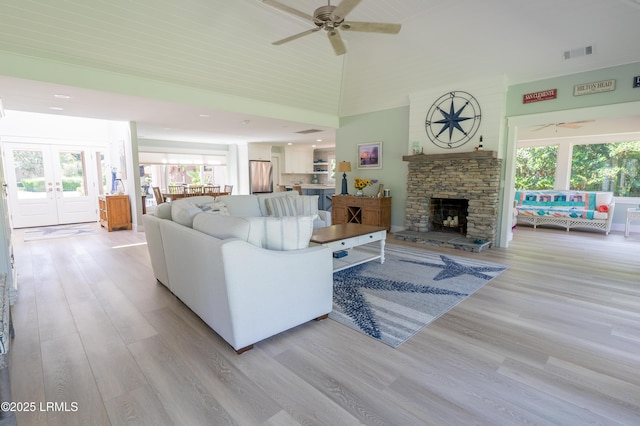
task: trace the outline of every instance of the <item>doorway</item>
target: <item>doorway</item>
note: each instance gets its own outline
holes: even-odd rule
[[[17,143],[4,143],[5,171],[8,197],[11,208],[13,228],[19,228],[55,225],[96,221],[97,180],[98,172],[95,166],[97,162],[97,149],[75,146]]]

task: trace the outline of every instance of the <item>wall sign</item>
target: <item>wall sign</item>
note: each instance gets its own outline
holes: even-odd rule
[[[634,77],[633,88],[640,88],[640,76],[636,76]]]
[[[606,80],[595,82],[576,85],[574,87],[574,96],[578,96],[597,93],[606,92],[615,90],[616,80],[612,79],[610,80]]]
[[[525,104],[542,101],[549,100],[557,98],[557,89],[551,89],[523,95],[523,104]]]

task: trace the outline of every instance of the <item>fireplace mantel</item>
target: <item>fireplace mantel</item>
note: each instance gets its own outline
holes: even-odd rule
[[[423,162],[437,160],[462,159],[494,158],[497,158],[497,151],[483,151],[446,153],[442,154],[423,154],[407,155],[402,157],[402,161],[413,162]]]

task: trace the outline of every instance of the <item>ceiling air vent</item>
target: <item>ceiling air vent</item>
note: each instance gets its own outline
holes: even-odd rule
[[[307,129],[309,130],[304,130],[295,132],[295,133],[302,134],[310,134],[320,132],[322,132],[322,130],[314,129]]]
[[[572,59],[578,57],[589,55],[593,54],[593,46],[584,46],[586,47],[582,47],[569,50],[563,52],[563,57],[565,60]]]

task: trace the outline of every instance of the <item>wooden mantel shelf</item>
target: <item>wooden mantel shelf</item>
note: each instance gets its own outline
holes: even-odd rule
[[[489,151],[481,150],[483,151],[464,152],[460,152],[440,154],[425,154],[407,155],[402,157],[402,161],[415,162],[421,162],[437,160],[456,159],[466,159],[489,158],[497,158],[497,152],[493,151]]]

